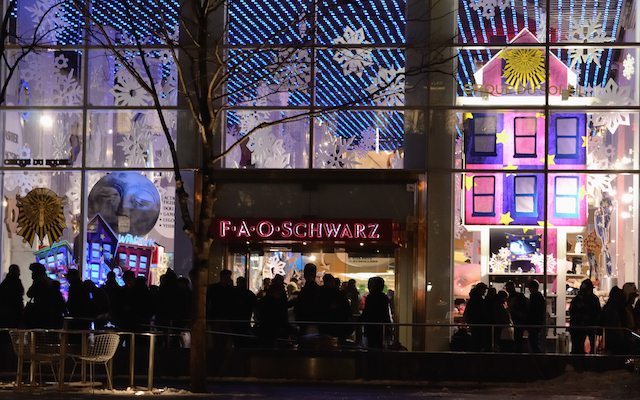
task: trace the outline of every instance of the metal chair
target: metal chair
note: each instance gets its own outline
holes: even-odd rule
[[[108,388],[112,389],[112,378],[107,364],[113,357],[118,347],[120,340],[119,334],[100,334],[93,336],[93,340],[92,343],[88,343],[85,354],[81,355],[72,355],[74,362],[74,366],[71,374],[70,381],[73,376],[73,374],[78,363],[84,361],[89,363],[90,375],[90,382],[93,389],[94,383],[95,364],[103,364],[105,367],[108,383]]]
[[[61,357],[62,359],[61,350],[60,332],[41,330],[13,330],[9,332],[13,348],[18,358],[16,381],[17,386],[21,388],[22,382],[22,373],[24,361],[31,363],[31,372],[30,381],[33,386],[34,380],[35,367],[38,367],[40,378],[40,384],[42,387],[42,371],[41,366],[43,363],[50,364],[54,378],[57,381],[54,364],[60,365]]]

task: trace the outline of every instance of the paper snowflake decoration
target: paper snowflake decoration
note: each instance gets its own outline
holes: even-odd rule
[[[598,135],[589,136],[588,143],[588,160],[588,168],[593,169],[610,169],[609,160],[615,155],[615,148],[611,145],[605,145],[602,137]]]
[[[594,105],[611,106],[625,107],[637,105],[636,101],[630,97],[631,93],[630,86],[625,86],[619,87],[617,83],[611,78],[604,87],[595,87],[593,93]],[[630,126],[630,118],[628,112],[614,111],[602,111],[591,114],[590,119],[593,123],[594,127],[605,126],[613,134],[620,125]]]
[[[399,106],[404,104],[405,78],[405,73],[404,68],[397,69],[391,69],[381,68],[376,76],[373,78],[372,83],[366,90],[371,96],[375,104],[389,106]]]
[[[360,78],[367,66],[373,65],[371,54],[371,49],[359,48],[350,48],[348,49],[341,49],[334,52],[333,60],[341,64],[345,76],[353,72]],[[364,29],[362,28],[355,31],[350,27],[346,27],[344,30],[344,34],[342,37],[334,39],[332,43],[339,45],[345,44],[352,45],[370,44],[371,43],[365,40]]]
[[[284,148],[284,143],[283,139],[276,139],[273,143],[272,148],[271,155],[263,160],[261,167],[263,168],[278,169],[282,169],[290,167],[290,154],[288,154]]]
[[[454,226],[454,236],[456,239],[460,239],[465,232],[467,232],[466,228],[462,225],[461,220],[458,216],[459,216],[459,213],[455,213],[457,214],[455,219]]]
[[[597,13],[591,20],[586,20],[582,25],[579,19],[573,19],[572,27],[567,35],[567,42],[584,44],[589,43],[604,43],[613,41],[613,38],[607,37],[605,32],[600,22],[601,14]],[[604,47],[595,47],[579,48],[573,47],[568,50],[571,61],[569,68],[573,68],[580,60],[583,64],[590,60],[600,66],[600,55],[604,51]]]
[[[125,156],[125,162],[130,166],[144,164],[149,161],[149,152],[152,142],[152,137],[151,132],[144,128],[144,121],[137,121],[133,124],[131,133],[121,135],[123,140],[116,144],[123,149]]]
[[[58,0],[38,0],[34,5],[34,7],[25,7],[31,14],[32,20],[38,27],[38,34],[44,34],[47,36],[53,36],[63,28],[71,25],[70,24],[64,9],[65,3]]]
[[[152,97],[138,82],[128,71],[124,70],[116,75],[116,82],[109,92],[115,97],[114,102],[116,106],[146,106],[152,104]]]
[[[495,16],[496,8],[501,8],[499,9],[504,10],[510,6],[510,0],[468,0],[468,3],[471,8],[475,10],[482,9],[482,16],[488,19]]]
[[[277,138],[271,134],[270,130],[264,129],[259,129],[250,136],[247,147],[251,152],[251,161],[257,168],[262,168],[266,160],[272,158],[277,151],[276,146],[280,145],[276,142]]]
[[[536,268],[536,273],[543,273],[544,267],[544,257],[542,253],[537,252],[531,256],[531,262]],[[557,273],[557,260],[551,254],[547,254],[547,273],[552,274]]]
[[[53,93],[51,97],[54,105],[64,105],[69,106],[82,104],[81,103],[83,91],[74,75],[74,69],[70,69],[72,70],[66,75],[58,73],[54,75],[55,81],[53,87]]]
[[[508,85],[514,86],[516,90],[520,87],[526,87],[530,84],[533,89],[545,81],[545,60],[544,51],[539,49],[528,48],[526,49],[518,49],[506,50],[501,53],[499,57],[505,60],[504,75],[505,80]]]
[[[308,85],[311,79],[310,73],[311,67],[311,59],[309,50],[291,48],[279,52],[276,61],[275,65],[272,69],[275,75],[274,78],[277,84],[286,86],[287,90],[304,92],[308,89]]]
[[[355,138],[353,137],[346,139],[329,133],[324,136],[328,137],[318,150],[316,157],[316,165],[322,168],[336,168],[351,169],[361,164],[355,160],[356,156],[356,152],[350,148]]]
[[[504,273],[506,268],[510,265],[509,256],[510,256],[510,252],[508,248],[501,248],[497,254],[492,254],[489,260],[489,266],[490,272],[495,273]],[[505,255],[504,249],[506,249],[509,255]]]
[[[616,179],[617,175],[607,174],[589,174],[587,181],[587,190],[588,194],[594,198],[600,198],[603,193],[609,193],[613,194],[614,190],[612,186],[612,182]]]
[[[357,146],[353,149],[356,153],[359,158],[365,157],[368,153],[368,152],[372,150],[375,145],[376,139],[376,133],[375,128],[370,127],[366,130],[361,132],[360,139]]]
[[[16,179],[16,184],[19,189],[19,194],[22,196],[26,196],[32,189],[36,187],[36,175],[28,172],[21,172],[15,175]]]
[[[631,54],[627,54],[626,58],[623,61],[623,76],[629,81],[634,74],[635,72],[635,61],[634,57],[631,56]]]
[[[272,255],[265,263],[265,269],[268,270],[271,277],[275,277],[275,275],[279,275],[286,276],[285,268],[286,266],[286,262],[279,259],[278,255]]]
[[[241,134],[247,134],[254,130],[258,126],[263,122],[267,122],[270,118],[270,113],[267,111],[263,111],[257,108],[253,110],[239,110],[235,113],[239,120],[240,130]]]

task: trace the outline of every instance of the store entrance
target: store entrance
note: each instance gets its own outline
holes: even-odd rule
[[[329,273],[340,280],[341,285],[346,285],[349,280],[354,279],[361,298],[368,292],[367,287],[368,279],[377,275],[385,280],[385,293],[391,294],[395,293],[395,256],[391,254],[384,254],[377,250],[369,252],[351,252],[343,250],[336,250],[329,252],[322,250],[314,252],[297,252],[284,249],[270,248],[259,252],[237,253],[230,253],[228,257],[228,264],[232,270],[234,279],[240,276],[246,277],[249,285],[249,289],[256,293],[262,289],[264,278],[273,279],[278,273],[285,278],[285,283],[297,282],[298,288],[304,286],[302,270],[307,263],[314,263],[317,267],[316,282],[321,286],[323,276]]]

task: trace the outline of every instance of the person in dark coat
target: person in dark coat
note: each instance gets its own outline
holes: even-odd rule
[[[464,321],[469,324],[469,328],[472,338],[472,349],[475,351],[491,351],[491,328],[484,326],[473,326],[480,324],[491,324],[490,311],[492,312],[494,300],[491,301],[491,310],[487,309],[487,304],[483,297],[487,289],[487,285],[479,281],[470,291],[469,295],[470,297],[465,308],[463,316]]]
[[[514,325],[514,336],[515,352],[521,353],[523,349],[523,338],[525,329],[523,326],[528,322],[526,321],[527,315],[527,307],[528,309],[527,299],[523,293],[517,291],[513,281],[510,281],[505,284],[505,289],[509,296],[507,300],[510,315]]]
[[[353,331],[353,326],[345,324],[330,324],[330,322],[336,322],[345,323],[351,321],[351,308],[349,302],[344,294],[336,285],[336,281],[332,274],[325,274],[323,277],[323,286],[319,288],[317,307],[320,321],[325,323],[319,326],[319,332],[338,338],[339,344],[344,344],[347,338]]]
[[[88,289],[83,283],[80,273],[77,269],[69,269],[66,275],[69,285],[69,291],[66,305],[68,312],[68,316],[72,318],[68,323],[67,328],[73,330],[86,330],[90,329],[92,320],[95,316],[92,309],[92,300]]]
[[[308,322],[317,322],[319,318],[318,311],[316,307],[319,290],[319,286],[315,281],[317,272],[317,268],[315,264],[309,263],[304,266],[303,273],[305,283],[297,297],[294,308],[295,319],[299,323],[301,335],[317,333],[318,329],[316,324],[311,324]]]
[[[234,333],[241,335],[236,337],[234,345],[242,347],[246,347],[250,341],[247,335],[251,335],[251,320],[256,309],[258,300],[255,293],[248,289],[247,284],[247,279],[241,276],[236,279],[236,288],[235,286],[237,303],[235,309],[234,319],[239,321],[233,325]]]
[[[236,291],[233,285],[232,274],[232,270],[222,270],[220,273],[220,278],[219,282],[208,286],[206,297],[206,313],[209,323],[210,331],[219,332],[213,338],[213,346],[220,348],[231,347],[233,344],[233,337],[229,334],[233,329],[233,325],[230,321],[234,319],[236,308]]]
[[[594,326],[600,321],[601,307],[598,297],[594,293],[594,287],[591,279],[585,279],[581,284],[580,288],[578,293],[571,302],[569,307],[570,323],[569,331],[571,335],[572,349],[571,354],[585,354],[585,341],[588,336],[590,343],[590,353],[594,354],[596,346],[595,340],[596,332],[596,328],[590,328]]]
[[[537,326],[545,325],[546,321],[546,301],[539,289],[539,282],[533,278],[527,285],[530,291],[529,304],[527,311],[526,322],[529,326],[528,331],[528,339],[529,351],[533,353],[539,353],[542,351],[541,344],[541,328]]]
[[[508,306],[508,299],[509,295],[506,290],[499,290],[497,293],[497,297],[493,307],[493,323],[495,324],[494,333],[494,343],[498,344],[498,350],[501,352],[515,352],[514,324]]]
[[[109,298],[107,292],[103,289],[97,287],[93,281],[89,280],[85,280],[83,283],[91,298],[91,313],[96,330],[103,330],[105,326],[111,319],[111,310]]]
[[[390,318],[389,301],[387,295],[383,292],[384,286],[384,279],[376,276],[369,279],[368,284],[369,293],[365,301],[365,305],[361,315],[361,322],[367,322],[390,323]],[[367,339],[367,348],[382,349],[384,342],[384,331],[383,325],[372,325],[368,324],[364,326],[364,335]]]
[[[53,280],[47,276],[45,266],[39,263],[32,263],[29,268],[32,272],[33,283],[27,291],[27,296],[31,298],[31,303],[26,306],[24,312],[24,326],[29,329],[37,328],[52,329],[60,328],[63,326],[56,326],[59,320],[56,316],[57,311],[55,293],[57,289],[53,284]]]
[[[611,354],[624,354],[624,334],[623,329],[625,317],[625,296],[622,290],[618,286],[614,286],[609,293],[608,299],[602,310],[601,319],[601,324],[604,328],[604,341],[605,351]]]
[[[284,278],[280,275],[276,275],[272,281],[264,296],[258,300],[257,312],[256,312],[259,330],[259,336],[264,347],[269,347],[274,348],[278,347],[278,339],[286,339],[291,331],[288,320],[287,303],[287,298],[284,283]]]
[[[24,288],[20,278],[20,269],[18,265],[12,263],[5,278],[0,284],[0,327],[13,328],[19,327],[21,320],[24,307],[23,297],[24,295]]]

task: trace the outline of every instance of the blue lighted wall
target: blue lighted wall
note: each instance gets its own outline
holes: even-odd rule
[[[319,3],[315,17],[317,37],[311,36],[313,23],[310,10],[310,3],[293,0],[274,1],[230,0],[228,13],[229,27],[228,44],[232,46],[293,44],[298,48],[317,44],[315,76],[311,83],[316,105],[329,107],[350,104],[369,106],[374,105],[371,101],[361,101],[369,96],[366,88],[370,87],[379,68],[398,70],[405,67],[404,50],[385,50],[385,45],[404,44],[406,23],[404,13],[406,6],[405,0],[387,0],[323,1]],[[257,55],[254,50],[229,50],[230,81],[227,87],[231,95],[228,100],[234,105],[247,99],[256,98],[257,78],[264,77],[266,82],[276,91],[286,91],[286,87],[279,87],[269,67],[275,64],[277,49],[273,46],[268,46]],[[380,150],[394,150],[402,146],[404,133],[403,114],[395,111],[387,112],[362,111],[358,112],[340,112],[321,117],[335,133],[345,138],[356,137],[354,144],[360,139],[361,132],[373,127],[380,127]],[[333,58],[334,51],[321,45],[333,45],[333,40],[343,36],[345,27],[350,27],[355,31],[362,28],[367,41],[378,47],[371,53],[375,64],[368,67],[361,78],[352,73],[345,76],[341,67]],[[291,89],[288,106],[309,106],[311,101],[311,91],[303,92]],[[238,122],[234,113],[230,113],[228,122],[232,125]],[[305,21],[306,32],[300,33],[300,21]]]

